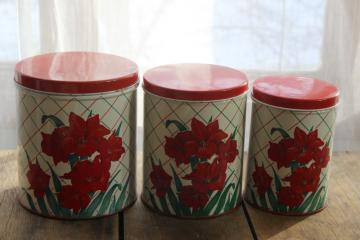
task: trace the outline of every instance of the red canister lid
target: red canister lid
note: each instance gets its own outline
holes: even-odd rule
[[[173,99],[201,101],[202,100],[217,100],[235,97],[242,94],[248,90],[248,82],[245,74],[235,69],[218,65],[204,64],[175,64],[161,66],[151,69],[144,74],[144,89],[154,94],[164,97]]]
[[[268,76],[266,77],[260,78],[255,81],[253,87],[253,92],[252,94],[255,99],[267,104],[284,108],[301,109],[320,109],[327,108],[337,105],[339,98],[339,91],[336,86],[325,81],[306,77],[286,76]]]
[[[52,53],[30,57],[19,62],[16,66],[15,80],[18,84],[31,89],[48,92],[76,94],[83,93],[91,93],[113,91],[125,88],[135,84],[138,80],[138,69],[135,63],[125,58],[109,54],[90,52],[63,52],[61,53]]]

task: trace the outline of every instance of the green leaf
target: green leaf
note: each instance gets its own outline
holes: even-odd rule
[[[230,207],[233,208],[236,206],[240,195],[240,191],[241,183],[243,181],[238,180],[238,182],[234,191],[234,194],[233,194],[231,199],[229,203]]]
[[[321,196],[322,191],[325,189],[323,185],[316,193],[313,197],[313,199],[309,208],[309,212],[314,212],[312,211],[318,210],[319,205],[318,204],[319,200]]]
[[[45,202],[43,197],[41,198],[37,198],[37,201],[42,214],[45,215],[49,216],[47,215],[49,215]]]
[[[38,211],[35,206],[31,196],[30,195],[23,187],[23,191],[25,192],[27,200],[29,204],[31,209],[33,210],[31,211],[37,212],[38,212]]]
[[[202,213],[205,215],[209,215],[210,213],[216,205],[219,200],[219,199],[221,196],[222,191],[217,191],[214,195],[214,196],[210,198],[210,200],[207,204],[202,210]],[[226,180],[224,185],[226,186],[230,178],[231,178],[235,171],[232,171],[232,172],[228,177]]]
[[[328,147],[329,147],[331,139],[331,137],[329,137],[329,138],[325,145]]]
[[[276,211],[280,210],[278,208],[278,202],[272,190],[272,188],[269,188],[266,193],[267,193],[267,194],[269,201],[270,204],[272,209],[275,211]]]
[[[231,135],[231,139],[235,139],[236,134],[238,127],[236,126],[233,133]]]
[[[266,201],[265,195],[263,196],[259,196],[260,201],[260,205],[262,208],[269,209],[269,208]]]
[[[62,187],[61,182],[55,172],[52,168],[50,164],[47,162],[46,162],[51,172],[52,176],[52,178],[55,189],[56,192],[60,192]]]
[[[226,180],[224,185],[226,186],[228,182],[233,175],[235,171],[234,169],[230,174]]]
[[[182,183],[180,179],[176,173],[172,165],[170,165],[170,166],[172,170],[174,180],[177,192],[180,192],[182,189]]]
[[[187,127],[182,123],[177,120],[166,120],[165,125],[167,129],[170,126],[168,125],[174,124],[178,129],[178,130],[182,132],[182,131],[186,131],[187,129]]]
[[[116,199],[114,195],[112,201],[112,202],[109,209],[109,212],[113,213],[116,212]]]
[[[212,117],[211,115],[208,121],[208,123],[211,123],[212,121]]]
[[[279,192],[281,190],[282,186],[280,178],[273,167],[272,168],[274,176],[275,186],[276,192]]]
[[[62,216],[71,217],[72,215],[72,213],[70,209],[64,208],[60,206],[59,207],[59,208],[62,214]]]
[[[303,166],[304,165],[300,163],[294,160],[290,162],[290,167],[292,172],[294,172],[294,170]]]
[[[322,196],[320,200],[318,205],[318,209],[320,209],[324,208],[326,199],[326,194]]]
[[[170,210],[169,210],[167,202],[165,196],[164,197],[160,197],[159,199],[161,207],[163,211],[164,212],[168,214],[170,214]]]
[[[99,206],[101,204],[102,200],[104,197],[105,193],[103,192],[99,192],[98,194],[84,210],[80,212],[81,214],[79,215],[86,217],[92,216],[95,211]]]
[[[229,209],[233,208],[230,203],[232,198],[232,195],[228,195],[228,198],[225,205],[224,211],[228,211]]]
[[[71,166],[71,168],[73,168],[76,162],[80,160],[79,156],[78,156],[75,154],[71,154],[70,156],[69,154],[68,160]]]
[[[215,210],[214,215],[218,215],[224,207],[226,199],[231,188],[235,188],[235,184],[232,183],[228,185],[222,190],[221,196],[219,200],[216,205],[217,205],[216,209]]]
[[[156,210],[160,211],[158,206],[157,205],[154,197],[152,193],[150,193],[152,192],[148,190],[149,196],[150,196],[150,200],[153,206]]]
[[[289,134],[283,129],[281,128],[272,128],[271,131],[271,135],[275,132],[279,132],[282,136],[284,138],[290,138]]]
[[[116,203],[116,207],[118,210],[122,208],[123,208],[123,207],[126,203],[125,199],[126,195],[126,193],[130,179],[130,177],[128,177],[127,181],[126,181],[124,186]]]
[[[209,215],[217,203],[221,195],[221,191],[217,191],[207,204],[203,209],[203,211],[202,211],[204,215]]]
[[[176,215],[182,215],[181,207],[179,202],[176,196],[170,187],[167,192],[167,196],[170,204]]]
[[[122,126],[122,122],[121,121],[115,133],[117,135],[115,136],[120,136],[121,126]]]
[[[110,180],[109,183],[110,186],[111,184],[119,173],[120,173],[121,169],[119,169],[113,176]],[[130,177],[129,175],[128,180]]]
[[[198,158],[194,156],[193,156],[189,158],[191,159],[190,160],[191,168],[194,169],[196,165],[200,162]]]
[[[43,124],[48,120],[50,120],[53,124],[54,126],[58,128],[59,127],[65,126],[65,124],[57,117],[53,115],[43,115],[41,119],[41,123]]]
[[[58,202],[57,201],[52,192],[49,189],[45,191],[45,194],[47,202],[49,206],[53,213],[54,214],[57,216],[59,216],[61,215],[61,211],[60,211]]]
[[[93,113],[93,110],[91,110],[88,115],[88,118],[92,117]]]
[[[121,185],[119,184],[114,184],[106,193],[103,198],[102,203],[98,212],[98,215],[104,215],[104,214],[109,207],[112,195],[113,195],[114,191],[118,188],[120,191],[121,189]]]
[[[315,194],[316,193],[308,193],[307,196],[301,205],[294,209],[295,212],[304,213],[311,203]]]

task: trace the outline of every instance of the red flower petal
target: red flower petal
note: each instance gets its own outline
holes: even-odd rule
[[[50,134],[41,133],[42,137],[41,147],[43,152],[48,155],[51,156],[52,154],[52,135]]]
[[[41,198],[43,197],[45,192],[49,187],[50,176],[42,170],[40,166],[36,163],[37,164],[32,164],[29,160],[28,163],[29,169],[26,174],[28,181],[30,185],[30,189],[34,189],[34,194],[37,198]]]
[[[206,130],[208,131],[210,135],[213,134],[217,133],[219,130],[219,124],[218,120],[216,120],[210,123],[206,126]]]
[[[237,145],[236,141],[230,138],[225,142],[227,143],[220,143],[218,147],[218,154],[219,158],[227,162],[233,162],[238,154]]]
[[[218,131],[212,134],[211,134],[209,139],[210,141],[219,142],[227,137],[227,134],[221,130],[218,130]]]
[[[205,139],[207,137],[207,133],[206,126],[200,121],[195,118],[193,118],[191,122],[191,127],[193,135],[199,140]]]
[[[222,162],[217,159],[215,159],[212,164],[206,162],[197,164],[195,169],[189,174],[183,177],[184,179],[192,181],[193,186],[198,192],[202,192],[207,193],[214,190],[222,190],[224,186],[225,182],[226,174],[227,163]]]
[[[71,131],[72,135],[76,138],[79,138],[83,136],[86,129],[86,121],[84,120],[79,116],[72,112],[71,112],[69,116],[69,124]]]
[[[98,144],[98,149],[101,155],[104,159],[108,159],[110,161],[118,161],[125,152],[125,148],[122,145],[122,138],[115,135],[117,134],[114,133],[110,135],[110,136],[107,140],[102,138],[102,139]]]
[[[314,167],[307,168],[303,167],[299,168],[297,168],[291,175],[285,178],[284,177],[284,181],[289,181],[292,188],[292,191],[302,194],[309,192],[316,192],[318,188],[318,184],[320,179],[320,170]]]
[[[199,192],[192,186],[183,186],[181,192],[178,193],[179,200],[187,207],[191,208],[196,209],[203,207],[206,205],[209,199],[208,194],[200,192]]]
[[[319,168],[323,168],[327,167],[328,163],[330,160],[330,151],[329,147],[325,146],[321,149],[317,149],[314,154],[315,165]]]
[[[280,203],[291,208],[297,207],[298,206],[303,202],[304,198],[303,194],[299,193],[295,191],[290,187],[283,187],[278,194],[278,198]]]
[[[262,197],[271,186],[272,178],[266,171],[264,168],[264,167],[257,166],[256,165],[255,170],[252,175],[254,183],[254,185],[257,189],[258,194]]]
[[[156,195],[160,198],[164,197],[167,191],[170,187],[171,182],[172,178],[170,175],[168,175],[160,165],[153,165],[153,169],[151,173],[150,174],[150,178],[153,185],[156,190]]]
[[[73,209],[74,212],[78,212],[82,209],[86,208],[90,202],[91,200],[88,194],[83,192],[81,188],[79,188],[76,186],[66,185],[68,186],[62,186],[61,191],[61,192],[57,194],[59,201],[60,205],[65,208],[72,209]]]
[[[179,165],[182,163],[186,164],[189,163],[189,158],[196,153],[197,149],[197,145],[196,141],[194,141],[192,133],[189,131],[184,131],[186,132],[181,132],[177,134],[174,138],[165,137],[165,145],[164,147],[166,155],[172,158],[175,158],[176,164]]]
[[[105,192],[107,189],[110,176],[109,169],[110,171],[110,162],[104,160],[98,155],[93,161],[85,160],[77,162],[70,172],[63,175],[61,178],[70,179],[72,184],[77,186],[85,192],[94,192],[98,190]]]
[[[301,146],[305,145],[307,137],[306,133],[302,130],[300,128],[296,127],[294,132],[294,136],[295,142],[296,144]]]

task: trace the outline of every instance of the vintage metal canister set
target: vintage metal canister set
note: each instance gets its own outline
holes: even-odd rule
[[[243,169],[244,161],[245,120],[248,90],[248,81],[244,73],[229,67],[206,64],[174,64],[155,67],[143,74],[144,110],[143,190],[140,198],[146,206],[161,214],[184,218],[207,218],[221,215],[237,209],[243,199],[252,206],[275,214],[290,215],[306,215],[316,213],[326,207],[329,172],[339,91],[337,87],[325,81],[305,77],[283,76],[267,76],[256,80],[251,88],[252,110],[247,169]],[[135,183],[136,173],[136,94],[139,81],[137,64],[127,59],[109,54],[85,52],[65,52],[40,55],[22,60],[16,66],[15,79],[18,89],[18,127],[19,139],[18,172],[20,188],[18,198],[23,207],[38,215],[62,219],[86,219],[112,215],[132,206],[136,199]]]

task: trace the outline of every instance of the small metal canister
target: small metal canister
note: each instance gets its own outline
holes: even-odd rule
[[[145,205],[156,211],[166,215],[197,218],[221,215],[234,209],[241,203],[241,194],[245,111],[248,82],[244,74],[234,69],[221,66],[204,64],[178,64],[157,67],[146,72],[144,76],[144,88],[145,92],[144,103],[144,167],[142,199]]]
[[[279,214],[290,215],[303,215],[315,213],[321,210],[326,206],[328,183],[329,162],[331,158],[336,114],[339,92],[336,86],[321,80],[301,77],[275,76],[270,76],[256,80],[253,87],[252,97],[253,101],[252,110],[252,120],[250,140],[247,185],[245,198],[248,203],[257,208]]]
[[[135,146],[136,112],[136,91],[138,83],[138,72],[137,65],[131,61],[114,55],[84,52],[66,52],[41,55],[23,60],[17,64],[15,78],[18,88],[19,149],[18,164],[19,183],[21,188],[19,198],[21,205],[32,212],[43,216],[66,219],[83,219],[110,215],[120,211],[134,203],[136,199],[135,186]]]

